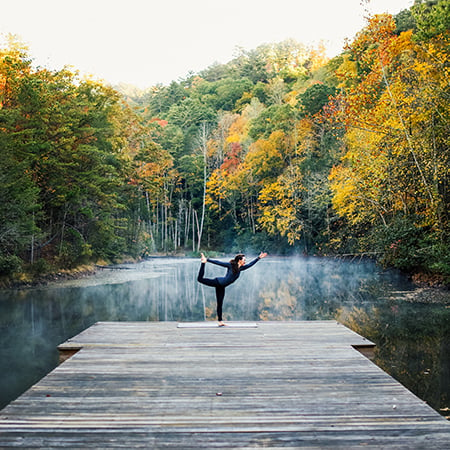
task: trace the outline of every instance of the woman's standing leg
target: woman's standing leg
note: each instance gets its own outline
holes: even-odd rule
[[[222,323],[222,307],[225,294],[225,287],[219,285],[217,286],[216,287],[216,293],[217,307],[217,311],[218,321]]]

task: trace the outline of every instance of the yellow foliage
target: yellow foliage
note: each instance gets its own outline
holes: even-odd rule
[[[272,179],[277,176],[283,168],[284,162],[282,151],[284,144],[284,134],[280,131],[276,131],[267,139],[260,139],[251,145],[248,153],[245,159],[245,164],[259,180]]]
[[[285,103],[291,105],[289,106],[295,107],[299,102],[298,96],[299,92],[294,90],[289,92],[285,95],[284,100]]]
[[[309,53],[310,65],[310,72],[314,72],[321,67],[323,67],[329,60],[326,54],[326,46],[324,42],[320,41],[315,48],[311,48]]]
[[[357,62],[350,59],[350,55],[344,53],[343,58],[343,62],[336,71],[336,77],[341,81],[338,86],[338,88],[348,88],[355,84],[358,78],[357,69]]]
[[[226,141],[227,143],[240,142],[247,136],[248,130],[248,121],[244,115],[239,115],[229,128],[229,132]]]
[[[382,135],[357,129],[352,129],[347,133],[346,142],[348,150],[343,159],[342,164],[333,168],[330,173],[331,188],[334,195],[332,201],[335,209],[341,216],[346,217],[353,225],[367,220],[374,221],[376,216],[384,214],[386,207],[385,203],[387,168],[386,156],[379,146]]]
[[[287,237],[289,243],[293,245],[296,241],[300,240],[303,224],[298,215],[301,204],[301,199],[300,192],[302,189],[302,176],[298,167],[294,166],[290,166],[275,182],[264,185],[260,192],[258,199],[260,206],[261,214],[258,221],[263,228],[270,234],[280,234]]]
[[[221,202],[226,198],[227,193],[227,189],[224,188],[226,183],[224,173],[221,169],[216,169],[211,175],[207,183],[207,190],[206,203],[211,209],[216,210],[220,209]]]
[[[413,42],[412,31],[394,34],[395,24],[391,16],[381,15],[371,19],[367,28],[360,32],[349,47],[350,53],[344,57],[344,62],[338,70],[342,90],[336,115],[348,126],[345,138],[346,152],[341,163],[331,171],[330,176],[334,207],[339,214],[346,217],[353,223],[380,219],[386,224],[387,217],[401,211],[406,214],[412,212],[419,222],[430,224],[440,219],[435,212],[438,204],[445,209],[444,181],[450,176],[448,148],[448,118],[450,114],[450,103],[448,99],[448,81],[450,73],[448,46],[449,33],[441,35],[429,41]]]

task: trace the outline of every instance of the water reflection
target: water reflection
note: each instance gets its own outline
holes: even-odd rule
[[[405,300],[413,288],[398,274],[381,272],[370,262],[364,261],[356,263],[318,258],[267,258],[242,274],[236,283],[227,288],[224,304],[224,320],[318,320],[335,319],[377,344],[376,363],[437,410],[449,408],[450,378],[450,298],[443,304],[413,303]],[[0,407],[4,406],[57,365],[57,345],[98,321],[192,321],[216,319],[214,289],[198,284],[196,280],[199,264],[199,260],[155,258],[143,263],[116,270],[106,270],[93,277],[33,290],[5,291],[0,293]],[[223,268],[207,264],[206,277],[222,276]]]

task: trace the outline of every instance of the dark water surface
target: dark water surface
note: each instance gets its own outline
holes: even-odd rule
[[[273,258],[269,257],[242,274],[235,284],[227,288],[224,306],[224,320],[336,320],[377,344],[376,363],[444,416],[449,416],[450,398],[450,294],[435,302],[432,291],[425,294],[421,290],[415,289],[399,274],[382,271],[371,262],[363,261],[355,262],[318,258]],[[200,261],[186,258],[155,258],[142,263],[115,270],[104,270],[92,277],[61,283],[38,289],[0,291],[0,408],[18,396],[54,368],[59,360],[56,346],[98,321],[189,321],[216,320],[214,290],[195,282]],[[207,264],[206,277],[223,275],[223,268]]]

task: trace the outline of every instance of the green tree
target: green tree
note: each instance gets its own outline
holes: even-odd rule
[[[306,114],[312,116],[316,114],[321,111],[324,106],[328,104],[330,98],[336,94],[336,89],[321,83],[316,83],[311,86],[303,93],[298,95],[302,105],[302,111]]]
[[[0,160],[0,211],[0,254],[5,258],[19,255],[29,261],[33,262],[34,239],[38,239],[40,229],[36,225],[40,214],[39,191],[34,181],[30,167],[31,160],[27,140],[33,135],[20,128],[21,116],[18,97],[21,83],[30,77],[31,65],[26,52],[26,48],[10,36],[8,41],[9,47],[5,49],[0,49],[0,146],[2,153]],[[7,272],[8,260],[17,266],[14,259],[3,260],[3,272]]]
[[[158,85],[152,88],[149,93],[145,96],[144,103],[148,108],[145,112],[145,116],[152,117],[160,117],[169,111],[172,105],[181,102],[186,98],[187,92],[185,87],[183,84],[172,81],[169,86]]]
[[[448,0],[416,0],[412,8],[411,9],[417,28],[415,35],[415,40],[428,40],[440,34],[448,34],[450,29],[450,5]]]
[[[284,104],[280,105],[272,105],[265,109],[255,118],[251,122],[249,132],[249,136],[256,141],[259,138],[268,138],[272,132],[279,130],[283,131],[285,133],[292,133],[295,123],[295,122],[298,117],[298,110],[288,104]]]

